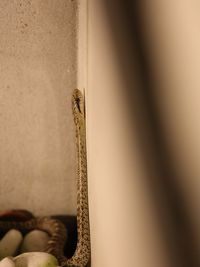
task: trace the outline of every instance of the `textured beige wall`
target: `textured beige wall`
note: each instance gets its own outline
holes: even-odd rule
[[[71,110],[71,93],[76,84],[76,65],[77,57],[76,46],[77,6],[76,1],[66,0],[16,0],[12,1],[0,0],[0,7],[0,138],[0,196],[1,210],[9,208],[26,208],[38,214],[55,214],[62,213],[75,214],[76,208],[75,152],[74,131]]]

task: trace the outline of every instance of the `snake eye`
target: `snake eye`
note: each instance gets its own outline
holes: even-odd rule
[[[75,102],[78,109],[81,114],[80,102],[80,99],[79,98],[75,98]]]

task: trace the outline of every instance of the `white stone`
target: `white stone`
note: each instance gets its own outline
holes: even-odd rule
[[[4,259],[0,261],[0,267],[15,267],[15,264],[12,258],[11,257],[8,257],[4,258]]]
[[[15,267],[56,267],[59,265],[57,259],[52,255],[48,253],[42,252],[27,252],[29,253],[24,253],[14,258]]]
[[[1,240],[0,243],[0,259],[2,259],[9,256],[15,256],[18,249],[23,239],[22,233],[14,229],[11,229],[11,230],[7,232]]]
[[[30,232],[24,237],[24,238],[23,242],[21,246],[20,252],[22,253],[27,252],[40,252],[44,251],[45,247],[46,247],[48,242],[50,238],[48,234],[46,232],[38,230],[34,230]]]

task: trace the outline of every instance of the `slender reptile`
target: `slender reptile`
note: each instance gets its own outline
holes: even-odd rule
[[[64,247],[66,240],[67,236],[67,232],[65,226],[58,220],[49,217],[33,218],[27,221],[0,221],[0,230],[5,231],[14,228],[23,231],[30,231],[34,229],[42,230],[48,232],[50,236],[50,240],[48,241],[47,246],[43,251],[50,253],[55,256],[58,260],[60,265],[66,267],[85,267],[90,259],[90,242],[89,219],[88,201],[87,170],[86,145],[85,116],[85,106],[84,99],[83,95],[79,89],[74,89],[72,96],[72,109],[73,113],[76,132],[77,160],[78,158],[77,193],[77,230],[78,236],[76,249],[74,255],[69,259],[64,256]]]

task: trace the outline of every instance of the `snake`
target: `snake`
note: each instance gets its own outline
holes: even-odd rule
[[[44,250],[44,251],[53,255],[58,259],[60,266],[67,267],[84,267],[89,263],[91,251],[90,238],[89,216],[88,197],[87,165],[86,140],[86,134],[85,103],[83,93],[78,89],[74,89],[72,95],[72,110],[74,121],[76,135],[75,135],[77,155],[77,243],[75,251],[72,257],[70,258],[65,257],[64,252],[64,248],[67,238],[67,230],[64,224],[59,220],[49,217],[35,217],[25,221],[6,221],[0,220],[0,231],[6,231],[10,229],[16,229],[22,231],[30,231],[36,229],[46,231],[50,236],[50,238]]]

